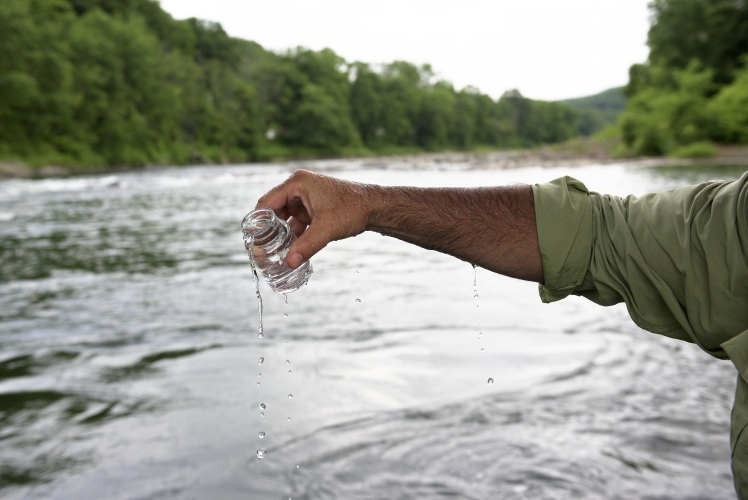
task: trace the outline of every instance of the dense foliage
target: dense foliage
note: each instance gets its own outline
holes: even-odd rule
[[[583,114],[568,104],[528,100],[512,90],[496,101],[472,88],[457,90],[445,81],[436,81],[431,68],[399,61],[376,68],[361,62],[348,63],[331,50],[313,51],[299,48],[284,54],[269,53],[256,43],[229,37],[218,24],[197,20],[176,21],[153,0],[1,0],[0,5],[0,159],[16,159],[32,165],[123,165],[239,161],[291,156],[348,154],[373,151],[428,150],[526,146],[567,140],[586,128]]]
[[[629,98],[627,107],[619,121],[622,136],[629,153],[649,155],[684,155],[713,154],[716,150],[712,142],[725,143],[748,143],[748,28],[748,4],[741,0],[654,0],[650,6],[653,13],[653,21],[648,38],[650,53],[648,63],[631,66],[630,80],[624,91]]]

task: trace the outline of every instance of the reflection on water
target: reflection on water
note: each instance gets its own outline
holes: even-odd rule
[[[746,170],[746,165],[690,165],[686,166],[676,166],[654,167],[646,169],[653,178],[667,179],[681,185],[695,184],[709,180],[729,180],[736,179],[742,175]]]
[[[735,372],[729,363],[713,360],[693,346],[643,332],[634,327],[622,307],[601,308],[574,298],[551,305],[540,304],[534,285],[500,277],[451,258],[371,234],[332,244],[315,258],[315,281],[292,295],[288,305],[262,283],[265,302],[265,339],[258,339],[254,288],[237,224],[262,193],[285,178],[296,166],[285,164],[164,170],[117,175],[0,183],[0,494],[8,497],[71,498],[389,498],[724,498],[732,496],[728,435]],[[306,165],[357,181],[415,185],[466,186],[545,181],[569,173],[600,193],[638,194],[716,178],[738,178],[744,167],[641,168],[628,165],[566,169],[471,170],[462,164],[368,169],[363,162],[343,160]]]

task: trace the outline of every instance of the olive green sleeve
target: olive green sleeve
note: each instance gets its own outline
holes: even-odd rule
[[[582,183],[568,177],[533,186],[538,236],[545,278],[540,290],[542,301],[551,302],[573,294],[583,296],[601,305],[610,305],[623,301],[635,323],[646,330],[695,343],[714,356],[731,360],[740,372],[731,423],[732,466],[738,498],[748,500],[748,414],[748,175],[747,171],[739,180],[731,182],[711,182],[643,196],[622,198],[590,192]]]
[[[642,196],[616,197],[591,192],[580,182],[568,177],[533,186],[540,251],[543,261],[545,281],[540,287],[541,298],[546,302],[562,299],[570,294],[581,295],[601,305],[610,305],[623,301],[635,323],[645,330],[696,343],[715,357],[726,358],[728,354],[738,364],[732,353],[743,352],[732,339],[748,328],[748,172],[738,180],[731,182],[710,182]],[[748,370],[748,361],[742,365]]]

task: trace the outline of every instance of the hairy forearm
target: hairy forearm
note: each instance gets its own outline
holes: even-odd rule
[[[387,187],[357,183],[299,169],[285,181],[265,194],[256,204],[274,210],[278,216],[288,221],[297,238],[289,250],[286,261],[293,269],[305,262],[331,242],[354,236],[366,230],[379,232],[419,246],[448,254],[495,272],[522,279],[543,282],[543,269],[538,243],[532,187],[524,185],[478,188],[429,188]]]
[[[423,188],[370,186],[369,213],[366,229],[397,238],[424,248],[434,250],[451,255],[494,272],[521,279],[538,282],[543,282],[542,260],[539,251],[532,188],[526,184],[512,186],[476,188]]]

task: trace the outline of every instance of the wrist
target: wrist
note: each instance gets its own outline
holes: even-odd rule
[[[365,225],[364,230],[379,232],[384,229],[387,209],[391,207],[392,204],[390,200],[391,188],[373,184],[367,184],[364,206],[364,215]]]

